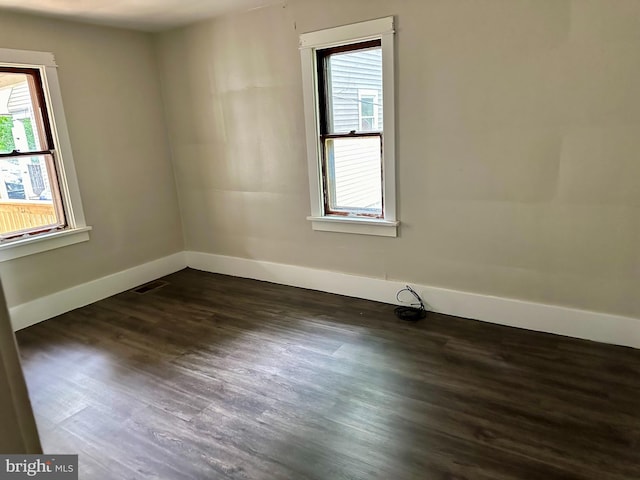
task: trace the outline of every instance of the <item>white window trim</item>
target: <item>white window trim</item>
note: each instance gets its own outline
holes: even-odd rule
[[[41,73],[44,93],[47,105],[54,143],[56,147],[56,168],[68,227],[60,231],[14,238],[0,242],[0,262],[9,260],[89,240],[90,227],[86,225],[71,147],[63,106],[55,59],[53,53],[0,48],[0,65],[7,66],[39,69]]]
[[[311,207],[311,215],[307,219],[311,221],[313,230],[397,237],[396,196],[395,147],[395,129],[394,20],[393,16],[299,35],[302,72],[307,151]],[[383,122],[384,126],[383,139],[383,177],[384,219],[363,219],[356,217],[346,217],[325,215],[324,209],[321,164],[322,166],[318,109],[318,83],[316,67],[316,53],[318,49],[359,42],[380,38],[382,45],[383,67],[383,97],[384,101]]]

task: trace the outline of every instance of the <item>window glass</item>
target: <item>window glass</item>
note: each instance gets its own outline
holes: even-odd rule
[[[327,59],[328,107],[329,133],[347,133],[353,131],[363,131],[361,118],[366,118],[366,125],[369,130],[383,130],[382,117],[383,113],[382,98],[382,47],[375,47],[361,50],[331,54]],[[362,91],[370,92],[361,97]]]
[[[381,157],[381,139],[378,135],[373,137],[339,138],[327,139],[325,150],[327,157],[329,195],[328,206],[331,212],[347,211],[359,215],[367,215],[377,217],[382,215]]]
[[[319,91],[322,108],[321,136],[324,150],[324,214],[367,216],[381,218],[383,213],[382,119],[382,51],[379,39],[366,42],[329,48],[319,52]]]
[[[43,117],[44,108],[41,104],[41,91],[39,75],[35,71],[24,73],[0,70],[0,154],[16,151],[23,152],[47,150],[51,147],[47,132],[46,121]]]
[[[65,224],[54,163],[54,154],[42,92],[39,73],[35,70],[7,68],[0,68],[0,236],[7,237],[19,234],[58,228]]]
[[[361,109],[361,113],[362,117],[374,117],[374,100],[375,100],[373,96],[363,96],[360,101]]]

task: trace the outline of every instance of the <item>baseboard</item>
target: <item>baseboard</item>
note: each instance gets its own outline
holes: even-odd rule
[[[14,306],[9,308],[11,320],[14,331],[24,328],[61,314],[111,296],[185,268],[185,258],[184,251],[168,256],[76,286],[29,302]]]
[[[564,307],[420,285],[411,285],[426,301],[434,311],[456,316],[509,326],[613,344],[640,348],[640,319]],[[275,283],[311,289],[394,304],[398,302],[395,297],[397,291],[404,287],[405,283],[290,265],[196,252],[185,252],[187,266],[199,270],[267,281]]]
[[[394,304],[396,292],[405,286],[405,282],[353,275],[336,272],[284,264],[195,252],[182,252],[150,262],[10,308],[11,319],[14,330],[18,330],[69,311],[122,292],[139,285],[180,270],[186,266],[199,270],[266,281]],[[583,310],[420,285],[412,285],[434,311],[466,318],[515,327],[585,339],[606,343],[640,348],[640,319]]]

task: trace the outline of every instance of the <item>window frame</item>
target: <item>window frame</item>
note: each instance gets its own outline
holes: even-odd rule
[[[311,215],[307,218],[311,221],[313,230],[396,237],[399,223],[396,216],[395,167],[395,132],[394,17],[385,18],[307,33],[300,35],[300,47],[305,115],[307,154],[309,176]],[[346,214],[342,212],[332,212],[328,210],[324,165],[325,150],[324,143],[325,139],[332,136],[323,132],[324,126],[323,109],[327,109],[320,91],[322,84],[319,71],[319,58],[323,51],[349,48],[355,45],[380,40],[382,51],[383,88],[382,95],[384,104],[383,115],[383,129],[372,132],[361,132],[357,136],[379,135],[382,142],[382,214],[381,218]]]
[[[65,224],[62,228],[30,231],[0,240],[0,262],[9,260],[89,240],[90,227],[86,224],[64,111],[57,72],[57,66],[53,53],[0,48],[0,66],[10,68],[35,71],[39,73],[42,96],[43,114],[47,117],[49,129],[47,141],[54,151],[53,162],[62,206],[64,213]]]

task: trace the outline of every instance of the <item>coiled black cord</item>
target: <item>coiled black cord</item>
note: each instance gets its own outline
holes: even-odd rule
[[[413,303],[408,306],[399,306],[395,308],[394,313],[399,318],[406,321],[416,321],[425,318],[427,313],[424,303],[421,298],[408,284],[404,289],[400,290],[396,295],[396,299],[401,303],[400,296],[402,292],[409,292],[414,296],[418,303]]]

